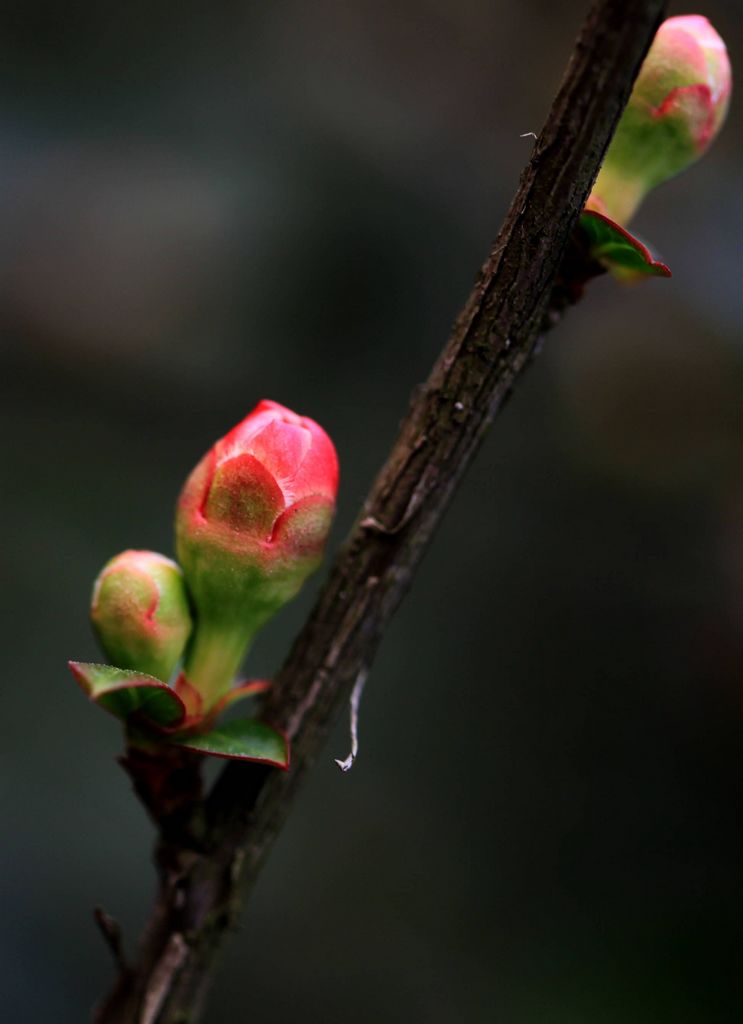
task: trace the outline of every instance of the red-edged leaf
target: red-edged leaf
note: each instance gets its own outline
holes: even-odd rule
[[[169,685],[143,673],[121,669],[108,665],[72,662],[68,663],[73,676],[90,699],[119,718],[126,719],[135,714],[160,727],[172,728],[181,726],[186,718],[186,708],[183,701]]]
[[[191,684],[188,681],[184,674],[180,673],[175,683],[175,692],[180,697],[184,704],[186,709],[188,719],[197,721],[201,719],[203,714],[203,699],[201,693]]]
[[[255,696],[265,692],[271,686],[271,682],[267,680],[252,680],[238,685],[230,690],[215,704],[210,713],[211,717],[215,718],[225,710],[241,700]]]
[[[206,733],[171,737],[166,741],[191,751],[209,756],[263,763],[285,769],[289,768],[290,754],[288,740],[281,734],[258,720],[237,720],[225,724]]]
[[[624,281],[631,281],[650,276],[671,277],[671,272],[666,264],[656,259],[650,249],[641,241],[611,219],[596,211],[584,211],[580,218],[580,227],[588,238],[591,256],[605,267],[615,277]]]

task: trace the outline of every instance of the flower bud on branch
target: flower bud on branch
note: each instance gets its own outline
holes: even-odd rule
[[[716,136],[725,118],[731,90],[731,69],[724,43],[707,19],[699,14],[668,18],[660,27],[638,76],[628,105],[620,121],[586,208],[600,213],[623,225],[629,221],[649,190],[680,172],[704,153]]]
[[[108,562],[94,584],[91,609],[91,620],[101,646],[111,662],[120,668],[138,671],[164,681],[169,679],[182,655],[192,627],[186,592],[181,571],[173,561],[155,552],[126,550]]]
[[[263,401],[234,429],[214,445],[189,476],[178,502],[176,521],[176,548],[196,610],[196,628],[185,660],[185,677],[201,692],[206,708],[215,703],[229,688],[253,634],[300,589],[303,582],[319,565],[333,515],[338,479],[338,462],[332,442],[319,425],[273,402]]]

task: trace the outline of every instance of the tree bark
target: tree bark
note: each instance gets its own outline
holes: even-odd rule
[[[424,386],[417,391],[388,459],[377,478],[308,621],[298,637],[262,709],[266,720],[285,731],[292,740],[292,766],[289,772],[233,763],[226,767],[205,802],[195,795],[190,814],[180,807],[175,830],[171,816],[162,821],[151,798],[147,807],[161,826],[157,857],[161,889],[134,966],[121,965],[115,987],[96,1013],[97,1024],[191,1024],[199,1018],[220,942],[234,921],[241,895],[254,882],[300,783],[358,677],[369,669],[384,629],[402,599],[450,499],[487,430],[531,360],[541,332],[552,325],[594,270],[583,261],[575,233],[577,221],[642,61],[665,10],[664,0],[598,0],[589,11],[558,93],[501,230],[449,340]],[[129,760],[140,794],[148,788]]]

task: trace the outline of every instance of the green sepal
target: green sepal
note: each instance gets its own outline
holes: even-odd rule
[[[161,728],[176,728],[183,724],[187,716],[185,703],[168,684],[145,674],[108,665],[69,661],[69,667],[74,677],[88,697],[94,702],[117,717],[125,720],[134,715]]]
[[[605,267],[616,278],[623,281],[631,281],[650,276],[671,277],[671,272],[667,265],[655,258],[649,248],[625,229],[605,215],[595,211],[583,211],[578,225],[588,238],[590,256]]]
[[[290,759],[289,743],[285,736],[263,723],[256,720],[245,719],[232,721],[205,733],[169,737],[167,742],[207,756],[263,763],[288,770]]]

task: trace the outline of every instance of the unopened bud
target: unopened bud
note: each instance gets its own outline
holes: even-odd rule
[[[188,681],[199,689],[208,707],[228,689],[253,634],[277,610],[297,593],[305,579],[319,566],[332,518],[338,479],[337,457],[332,442],[319,425],[273,402],[265,401],[213,447],[190,474],[179,499],[176,517],[176,548],[196,610],[196,627],[184,666]]]
[[[192,625],[182,573],[173,561],[155,552],[129,550],[120,554],[107,563],[95,582],[91,610],[91,620],[101,646],[112,663],[119,668],[139,671],[164,681],[169,679],[183,653]]]
[[[621,225],[628,222],[649,190],[680,172],[704,153],[719,131],[727,111],[731,89],[731,69],[724,43],[707,19],[699,14],[668,18],[660,27],[642,66],[626,109],[622,116],[587,205],[588,209],[604,214]]]

